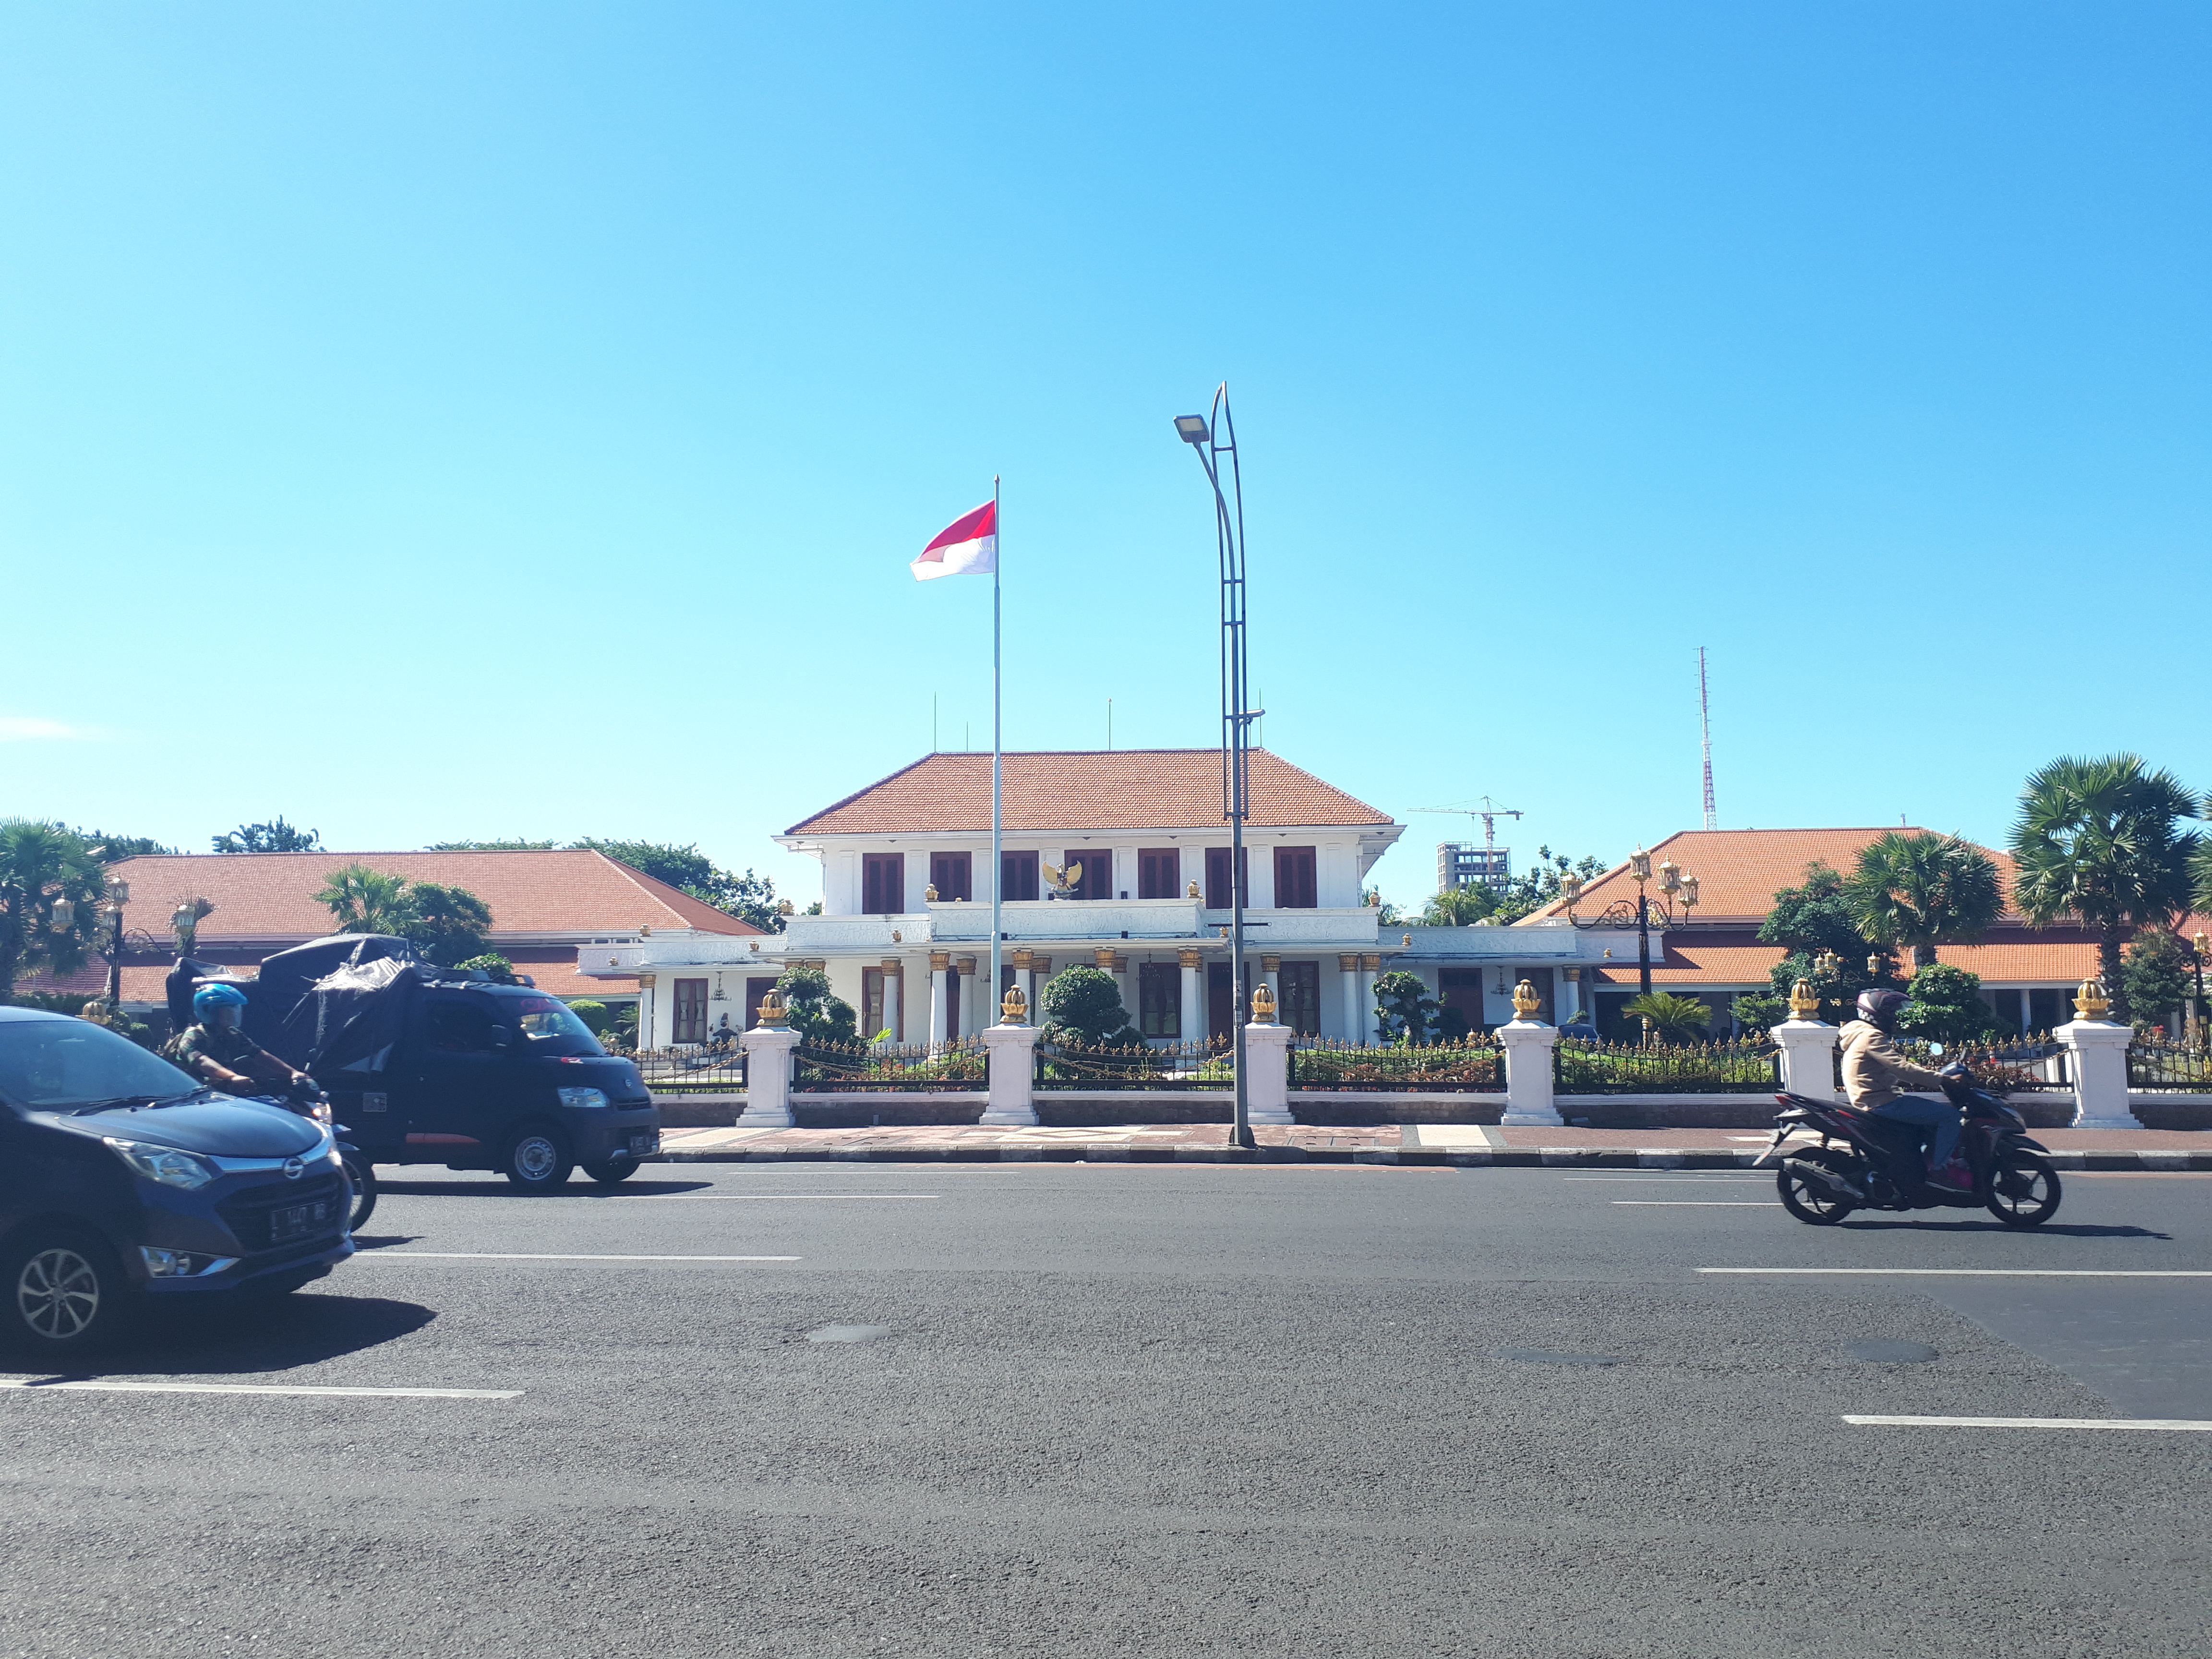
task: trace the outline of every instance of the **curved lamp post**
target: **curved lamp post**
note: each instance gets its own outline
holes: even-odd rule
[[[1648,996],[1652,990],[1650,933],[1655,913],[1662,929],[1686,924],[1698,900],[1698,877],[1683,873],[1670,858],[1662,862],[1657,872],[1657,884],[1662,896],[1655,902],[1645,888],[1655,876],[1650,854],[1639,845],[1629,860],[1629,869],[1639,891],[1635,900],[1616,900],[1593,919],[1578,918],[1574,911],[1587,883],[1580,875],[1570,872],[1561,878],[1561,890],[1567,905],[1567,918],[1572,926],[1585,930],[1635,925],[1638,933],[1639,994]]]

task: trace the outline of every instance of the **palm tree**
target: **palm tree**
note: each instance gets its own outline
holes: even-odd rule
[[[2022,913],[2037,927],[2070,915],[2098,932],[2100,973],[2120,1023],[2130,1020],[2122,970],[2122,946],[2144,926],[2167,926],[2190,902],[2189,866],[2203,844],[2199,831],[2179,829],[2179,821],[2197,816],[2201,802],[2167,771],[2150,771],[2138,756],[2122,754],[2092,759],[2063,757],[2033,773],[2025,784],[2010,847],[2017,865],[2015,898]]]
[[[1869,941],[1899,951],[1910,947],[1915,969],[1935,964],[1939,944],[1971,943],[1979,939],[2002,912],[2002,897],[1996,866],[1984,852],[1955,836],[1905,835],[1891,830],[1864,848],[1843,891],[1856,927]]]
[[[1498,908],[1496,896],[1488,887],[1472,884],[1443,890],[1428,900],[1419,919],[1420,925],[1436,927],[1466,927],[1492,915]]]
[[[12,997],[18,975],[48,966],[65,974],[80,965],[95,925],[96,907],[104,888],[104,875],[91,848],[79,836],[54,824],[27,819],[0,819],[0,1003]],[[57,909],[64,900],[71,909]]]
[[[1701,1000],[1657,991],[1636,996],[1622,1005],[1622,1016],[1644,1020],[1654,1035],[1662,1041],[1694,1039],[1705,1036],[1712,1017],[1711,1010]]]
[[[416,919],[416,909],[410,900],[405,878],[383,873],[356,862],[331,874],[313,898],[329,908],[338,924],[334,932],[404,936]]]

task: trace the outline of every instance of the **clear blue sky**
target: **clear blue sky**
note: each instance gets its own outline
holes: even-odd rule
[[[1216,741],[1214,552],[1204,482],[1169,424],[1229,378],[1248,453],[1255,666],[1270,747],[1396,814],[1489,793],[1528,812],[1512,840],[1611,858],[1698,819],[1695,647],[1710,646],[1723,825],[1916,823],[2000,838],[2022,775],[2057,753],[2136,748],[2206,787],[2212,15],[2202,4],[933,8],[623,4],[110,5],[0,8],[0,562],[11,642],[0,708],[0,808],[204,846],[210,833],[281,812],[342,848],[586,832],[690,842],[813,896],[812,874],[767,836],[929,747],[988,746],[988,584],[911,581],[905,562],[1005,474],[1009,747],[1097,746],[1133,746]],[[1420,816],[1380,873],[1391,897],[1418,901],[1452,820]]]

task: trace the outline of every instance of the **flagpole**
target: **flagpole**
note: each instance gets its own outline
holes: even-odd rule
[[[992,851],[990,872],[992,906],[989,994],[994,1007],[1001,998],[1001,912],[1003,861],[1002,853],[1001,699],[1001,608],[999,567],[1003,543],[999,515],[1000,477],[994,475],[994,660],[992,808]]]

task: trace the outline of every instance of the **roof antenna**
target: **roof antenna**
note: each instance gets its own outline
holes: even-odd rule
[[[1698,653],[1703,766],[1703,828],[1709,832],[1717,830],[1717,815],[1712,770],[1709,705],[1706,670],[1706,648],[1701,646]]]

